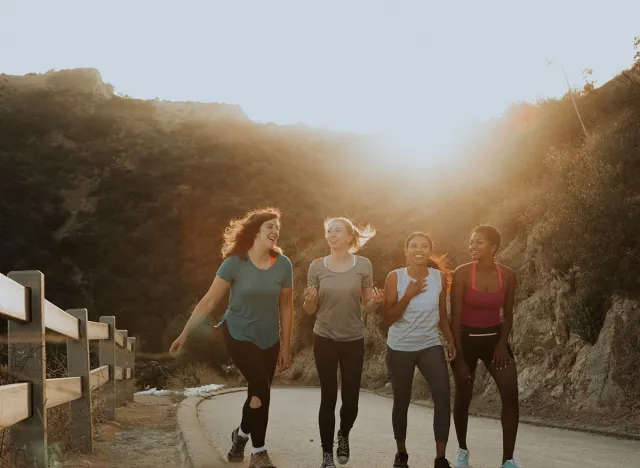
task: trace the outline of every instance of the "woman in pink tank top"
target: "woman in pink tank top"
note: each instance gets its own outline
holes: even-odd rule
[[[511,269],[494,261],[501,242],[500,233],[493,226],[479,226],[473,231],[469,244],[469,251],[473,261],[455,269],[451,293],[452,326],[457,348],[457,356],[453,364],[455,383],[454,420],[459,446],[455,464],[455,468],[469,468],[469,451],[466,440],[469,408],[472,398],[475,373],[478,360],[482,360],[497,386],[502,402],[502,413],[503,445],[502,468],[519,468],[513,457],[519,420],[519,408],[516,364],[508,340],[512,327],[516,277]]]

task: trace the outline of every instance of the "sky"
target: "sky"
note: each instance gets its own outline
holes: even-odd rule
[[[560,64],[564,65],[572,86],[583,87],[582,69],[593,68],[593,78],[602,84],[633,63],[633,37],[640,35],[640,0],[539,0],[535,1],[477,0],[442,1],[420,0],[289,0],[199,0],[111,0],[104,2],[88,0],[0,0],[0,73],[19,75],[56,69],[90,67],[98,69],[104,80],[114,85],[117,92],[138,98],[239,104],[253,121],[283,124],[303,123],[313,126],[381,136],[399,148],[418,153],[442,151],[456,146],[473,124],[499,116],[514,102],[561,96],[568,90]]]

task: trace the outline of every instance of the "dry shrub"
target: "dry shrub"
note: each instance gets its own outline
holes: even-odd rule
[[[291,366],[287,371],[280,374],[276,374],[275,380],[280,382],[289,384],[294,383],[300,385],[318,385],[319,381],[314,362],[313,348],[306,348],[292,355],[292,361]]]
[[[225,379],[213,368],[205,364],[196,362],[197,363],[191,363],[177,369],[170,377],[167,384],[167,388],[171,390],[182,390],[186,388],[212,384],[226,384]]]

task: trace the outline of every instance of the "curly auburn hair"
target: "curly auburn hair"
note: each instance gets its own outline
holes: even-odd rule
[[[232,256],[246,257],[248,250],[252,247],[261,226],[266,222],[275,219],[279,222],[281,217],[281,213],[277,208],[269,207],[268,208],[256,209],[249,212],[242,218],[238,219],[232,219],[226,228],[223,235],[224,241],[221,251],[223,259]],[[282,249],[277,246],[271,249],[271,254],[275,256],[282,253]]]

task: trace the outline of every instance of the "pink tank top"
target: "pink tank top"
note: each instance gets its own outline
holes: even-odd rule
[[[488,328],[497,326],[501,324],[500,313],[505,301],[505,291],[503,285],[503,280],[501,271],[498,265],[496,264],[500,288],[496,293],[485,293],[477,291],[476,286],[476,264],[474,263],[472,269],[472,286],[465,291],[461,316],[461,324],[468,327],[479,328]]]

